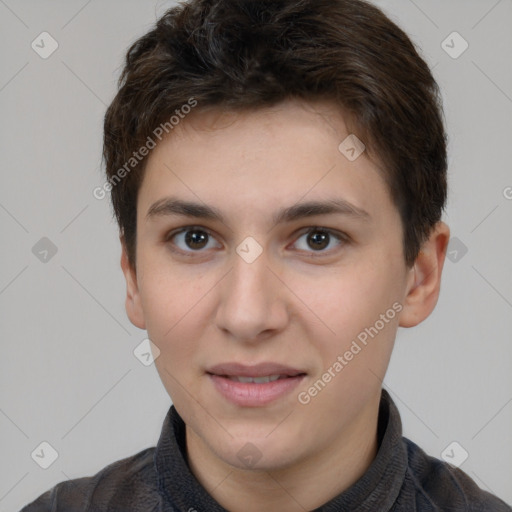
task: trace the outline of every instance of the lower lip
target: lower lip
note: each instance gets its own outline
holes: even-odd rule
[[[281,379],[266,383],[244,383],[232,380],[226,377],[210,374],[208,374],[218,391],[228,400],[240,406],[251,407],[263,406],[289,393],[298,386],[305,376],[303,375]]]

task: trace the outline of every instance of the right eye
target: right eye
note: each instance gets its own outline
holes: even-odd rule
[[[214,248],[212,246],[208,247],[209,242],[214,239],[212,234],[204,228],[196,226],[187,226],[168,234],[165,239],[168,244],[169,242],[170,250],[187,256],[191,256],[195,253],[206,252],[202,249]]]

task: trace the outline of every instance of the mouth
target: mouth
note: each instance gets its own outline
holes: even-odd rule
[[[216,390],[222,397],[230,402],[243,407],[256,407],[266,405],[290,393],[303,380],[307,373],[303,370],[274,363],[264,363],[250,366],[237,363],[225,363],[211,368],[206,372],[213,384]]]
[[[228,375],[219,375],[219,377],[223,377],[233,381],[244,383],[253,383],[262,384],[282,379],[293,378],[292,376],[284,375],[271,375],[259,377],[232,376]]]

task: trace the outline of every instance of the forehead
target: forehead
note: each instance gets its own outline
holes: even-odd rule
[[[271,108],[240,112],[213,110],[204,112],[196,111],[179,123],[168,136],[161,141],[149,156],[139,197],[144,216],[158,202],[168,197],[211,204],[220,218],[219,208],[230,205],[236,206],[251,205],[254,211],[260,209],[276,220],[276,215],[286,218],[282,208],[277,214],[275,206],[296,203],[300,200],[308,201],[340,199],[355,210],[364,211],[370,214],[380,207],[390,206],[390,200],[386,184],[379,166],[363,152],[358,158],[351,160],[340,146],[351,135],[341,112],[335,110],[332,104],[319,102],[315,104],[291,101]]]

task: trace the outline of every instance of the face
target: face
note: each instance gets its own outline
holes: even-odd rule
[[[220,460],[237,467],[247,467],[243,450],[254,453],[253,468],[285,468],[327,450],[342,439],[351,438],[377,403],[412,276],[403,258],[401,221],[380,170],[364,153],[352,162],[337,147],[350,134],[341,115],[330,105],[290,102],[268,109],[241,113],[193,113],[151,152],[138,198],[136,269],[129,269],[123,255],[128,287],[127,310],[132,323],[148,331],[148,336],[161,352],[155,363],[163,383],[187,427],[187,432]],[[249,377],[273,375],[271,382],[241,382]]]

